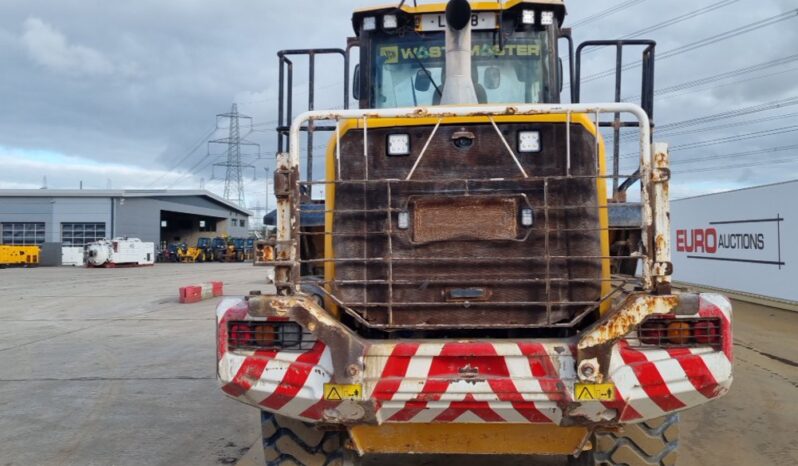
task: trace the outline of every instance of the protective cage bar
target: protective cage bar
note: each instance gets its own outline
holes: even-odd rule
[[[653,123],[654,115],[655,67],[655,58],[656,42],[648,39],[629,39],[625,40],[599,40],[585,41],[578,46],[576,54],[575,77],[572,81],[572,100],[575,104],[581,101],[582,73],[582,56],[585,50],[592,48],[611,47],[615,49],[614,102],[619,104],[622,100],[623,58],[624,49],[631,47],[643,47],[641,60],[642,72],[641,106]],[[621,176],[619,176],[621,128],[637,127],[637,122],[621,122],[620,114],[616,113],[612,122],[602,122],[600,126],[613,128],[613,197],[618,198],[624,198],[626,192],[634,183],[640,179],[640,173],[636,172],[621,183]],[[573,54],[571,50],[571,63],[573,63]]]
[[[293,111],[294,63],[290,57],[308,56],[308,92],[307,109],[312,112],[315,108],[316,74],[316,57],[321,56],[340,56],[343,60],[343,106],[345,110],[349,108],[350,66],[350,58],[349,49],[326,48],[322,49],[306,49],[284,50],[278,52],[279,67],[278,114],[278,153],[281,153],[289,142],[290,123],[293,117]],[[310,121],[301,130],[307,133],[308,161],[308,177],[312,178],[313,147],[314,135],[317,131],[334,131],[331,127],[317,127]]]
[[[485,309],[545,307],[546,317],[537,327],[573,327],[605,303],[634,288],[661,293],[670,292],[670,264],[667,185],[667,147],[658,145],[655,164],[651,140],[651,126],[646,111],[633,103],[594,104],[446,107],[306,112],[296,118],[291,126],[289,152],[279,154],[274,186],[278,200],[275,281],[280,294],[294,294],[304,285],[316,285],[336,304],[359,322],[374,328],[394,329],[394,310],[415,308],[444,309],[461,309],[473,304]],[[520,195],[517,206],[530,207],[536,216],[534,224],[520,229],[517,238],[503,238],[509,241],[521,241],[533,234],[543,235],[545,246],[543,256],[522,256],[501,259],[533,265],[541,270],[540,277],[499,275],[478,280],[456,275],[438,275],[433,279],[395,278],[394,268],[409,261],[419,264],[490,263],[492,257],[426,257],[422,254],[409,258],[395,257],[393,243],[409,234],[398,226],[398,214],[408,211],[407,200],[414,191],[439,196],[518,195],[517,191],[502,188],[501,183],[508,180],[441,179],[427,180],[369,179],[367,170],[364,179],[341,180],[340,132],[336,131],[338,151],[334,153],[338,170],[335,180],[300,182],[300,132],[317,121],[333,122],[337,128],[345,120],[358,120],[364,147],[362,157],[368,157],[369,120],[384,118],[438,118],[439,123],[445,117],[485,117],[487,122],[499,115],[566,115],[568,141],[563,145],[568,168],[563,176],[538,176],[519,173],[513,183],[542,189],[542,200]],[[627,114],[634,117],[640,132],[640,162],[641,196],[639,208],[641,222],[579,230],[583,232],[619,232],[637,230],[641,231],[640,250],[633,249],[624,254],[598,255],[559,255],[550,250],[549,239],[554,229],[551,218],[558,211],[584,208],[614,210],[614,205],[592,204],[584,205],[556,204],[551,198],[551,184],[558,180],[615,179],[623,175],[604,175],[597,168],[593,176],[571,174],[571,135],[574,114],[588,115],[598,128],[603,115]],[[387,238],[387,252],[377,257],[370,256],[365,247],[363,257],[317,258],[303,257],[304,239],[361,235],[366,245],[370,238]],[[349,205],[344,208],[303,206],[302,193],[315,183],[338,189],[344,186],[363,186],[364,208]],[[640,275],[586,276],[563,276],[553,273],[559,261],[581,261],[600,260],[640,264]],[[370,231],[365,220],[362,231],[342,232],[319,230],[301,231],[302,217],[308,213],[357,218],[383,218],[383,231]],[[508,284],[545,286],[545,300],[491,300],[489,296],[481,295],[479,285]],[[331,264],[340,266],[346,262],[363,265],[363,278],[303,279],[301,270]],[[582,283],[608,284],[597,301],[553,299],[556,288]],[[444,301],[396,300],[395,295],[403,289],[426,286],[451,284]],[[342,286],[363,288],[362,300],[344,300],[330,291]],[[379,189],[387,201],[377,207],[368,205],[364,197],[369,189]],[[387,308],[388,321],[376,325],[368,320],[369,312],[376,308]],[[386,287],[385,299],[369,302],[368,287]],[[368,268],[371,263],[386,268],[386,276],[382,278],[369,277]],[[552,319],[552,310],[573,309],[568,320]],[[504,328],[521,326],[483,323],[473,328]],[[425,191],[422,187],[431,183],[449,187],[441,191]],[[405,188],[403,203],[397,203],[395,193],[401,185]],[[598,166],[599,148],[597,137],[593,156]],[[428,324],[423,328],[450,328],[446,325]],[[415,163],[422,164],[423,152]],[[457,328],[470,328],[468,323]]]

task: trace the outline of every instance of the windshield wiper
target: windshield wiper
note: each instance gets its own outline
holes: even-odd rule
[[[442,92],[429,71],[420,59],[416,55],[415,51],[411,46],[410,50],[415,60],[421,68],[425,73],[434,87],[439,97],[442,97]],[[415,86],[415,84],[412,85]]]

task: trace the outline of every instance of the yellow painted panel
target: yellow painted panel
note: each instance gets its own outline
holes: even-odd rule
[[[368,121],[368,128],[398,128],[414,126],[435,126],[440,120],[442,125],[467,124],[481,124],[490,125],[490,118],[482,116],[465,117],[385,118],[373,118]],[[603,177],[596,180],[599,211],[601,254],[604,258],[610,256],[608,227],[609,223],[606,182]],[[329,234],[333,231],[333,215],[331,211],[335,209],[335,189],[333,185],[328,185],[326,191],[325,232],[325,259],[334,259],[333,237]],[[493,120],[497,123],[565,123],[569,120],[566,114],[543,114],[541,115],[517,115],[495,116]],[[590,117],[585,114],[571,114],[571,123],[581,125],[591,134],[599,138],[599,175],[606,176],[606,158],[604,141]],[[336,150],[336,137],[332,136],[327,148],[326,167],[326,180],[336,180],[337,169]],[[347,132],[353,129],[362,129],[362,120],[347,120],[340,123],[340,137],[344,137]],[[335,263],[325,261],[325,282],[329,283],[335,279]],[[325,307],[333,316],[340,317],[338,306],[329,298],[325,298]],[[602,264],[602,277],[608,280],[611,276],[610,259],[603,259]],[[603,297],[610,293],[612,284],[606,280],[601,287]],[[608,300],[600,306],[601,315],[607,312],[611,304]],[[331,292],[330,285],[325,285]]]
[[[385,424],[381,426],[357,426],[350,429],[351,437],[357,449],[363,454],[374,453],[461,454],[484,455],[493,454],[544,455],[563,455],[572,454],[584,441],[589,432],[584,427],[560,427],[552,425],[528,424]]]
[[[0,265],[35,265],[39,263],[40,249],[38,246],[18,246],[0,245]]]

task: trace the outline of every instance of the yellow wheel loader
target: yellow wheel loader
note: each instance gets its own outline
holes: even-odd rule
[[[367,454],[557,455],[573,465],[676,465],[679,413],[723,396],[732,384],[731,305],[722,295],[676,292],[671,286],[668,149],[652,141],[655,43],[642,40],[592,41],[573,48],[563,0],[511,0],[500,3],[452,0],[445,4],[395,5],[357,10],[352,17],[355,35],[346,48],[280,51],[279,142],[275,181],[277,229],[272,258],[261,265],[273,266],[276,293],[257,292],[239,300],[226,300],[217,310],[217,374],[225,395],[261,409],[264,455],[269,465],[355,465]],[[618,54],[615,102],[581,102],[582,54],[594,47],[610,47]],[[343,110],[313,110],[316,59],[324,54],[343,58]],[[631,49],[642,51],[641,104],[620,102],[621,55]],[[292,107],[293,65],[306,57],[310,64],[310,110],[297,115]],[[620,170],[620,130],[636,133],[636,169]],[[323,177],[312,166],[314,141],[323,131],[328,139]],[[323,205],[308,198],[316,191],[325,192]],[[349,109],[350,80],[358,109]],[[605,138],[612,138],[612,160],[608,160]],[[558,57],[568,55],[568,67]]]
[[[178,257],[181,263],[193,263],[213,261],[213,252],[211,246],[211,240],[208,238],[199,238],[196,246],[185,249],[182,248],[178,250]]]

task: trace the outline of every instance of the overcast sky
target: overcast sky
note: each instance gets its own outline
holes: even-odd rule
[[[213,132],[217,114],[226,112],[237,101],[241,112],[254,117],[254,128],[247,138],[262,145],[263,160],[248,159],[256,165],[257,182],[248,170],[248,207],[265,203],[265,169],[273,166],[276,107],[277,51],[284,48],[345,47],[345,38],[351,35],[351,9],[382,2],[297,0],[290,2],[259,0],[139,0],[121,3],[104,0],[1,0],[0,13],[0,164],[0,188],[40,188],[46,175],[49,188],[77,188],[81,180],[86,188],[198,188],[203,177],[207,188],[222,193],[224,171],[209,167],[221,151],[217,147],[208,158],[206,139],[226,137],[224,129]],[[722,80],[666,93],[657,98],[656,123],[661,126],[760,104],[798,99],[798,5],[792,0],[570,0],[567,25],[574,25],[575,40],[618,38],[673,19],[675,23],[645,36],[658,40],[657,87],[661,89],[773,61],[781,62]],[[675,176],[673,191],[678,197],[798,178],[798,150],[788,146],[798,146],[798,104],[702,124],[690,124],[656,137],[677,147],[672,154]],[[319,106],[340,106],[341,67],[330,60],[320,63]],[[793,10],[793,17],[680,54],[688,45]],[[583,100],[605,100],[613,95],[611,78],[588,83]],[[609,55],[596,53],[587,56],[585,75],[604,71],[612,66]],[[639,68],[626,72],[624,97],[639,95]],[[621,3],[629,6],[596,19],[591,16]],[[306,84],[302,67],[298,65],[296,83]],[[297,86],[299,100],[307,93]],[[675,21],[693,11],[692,18]]]

